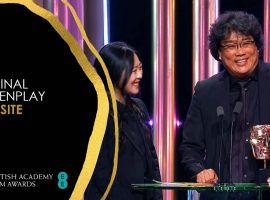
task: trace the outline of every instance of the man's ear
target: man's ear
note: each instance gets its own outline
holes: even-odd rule
[[[221,53],[219,49],[218,51],[218,53],[219,57],[218,55],[219,60],[221,60]]]

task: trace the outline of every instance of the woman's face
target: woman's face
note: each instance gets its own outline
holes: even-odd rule
[[[131,74],[124,88],[124,91],[126,94],[135,95],[139,93],[139,85],[141,78],[142,80],[143,73],[142,64],[139,59],[137,55],[135,53],[134,55],[134,63]]]

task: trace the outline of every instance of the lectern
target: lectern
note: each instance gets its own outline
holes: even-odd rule
[[[190,191],[195,190],[199,192],[202,191],[221,192],[225,192],[246,191],[258,191],[258,198],[256,199],[262,200],[262,191],[265,190],[270,190],[270,188],[269,184],[264,183],[260,184],[252,183],[243,183],[225,184],[227,183],[221,184],[215,184],[217,185],[212,184],[194,183],[187,182],[183,182],[167,183],[162,182],[158,183],[137,184],[132,184],[132,188],[136,190],[148,190],[152,189],[171,190],[184,190],[188,192],[187,198],[188,200],[192,200],[191,199]]]

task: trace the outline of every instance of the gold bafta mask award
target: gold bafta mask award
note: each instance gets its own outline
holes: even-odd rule
[[[253,154],[256,159],[264,160],[264,169],[268,168],[267,167],[267,160],[270,159],[270,125],[256,125],[252,127],[250,131],[250,141],[252,148]]]

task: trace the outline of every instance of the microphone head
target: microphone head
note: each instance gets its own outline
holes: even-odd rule
[[[218,106],[216,110],[217,112],[217,116],[219,117],[223,117],[224,115],[224,110],[222,106]]]
[[[243,104],[242,102],[238,101],[238,103],[237,101],[233,110],[233,113],[237,115],[240,114],[241,110],[242,110]]]

